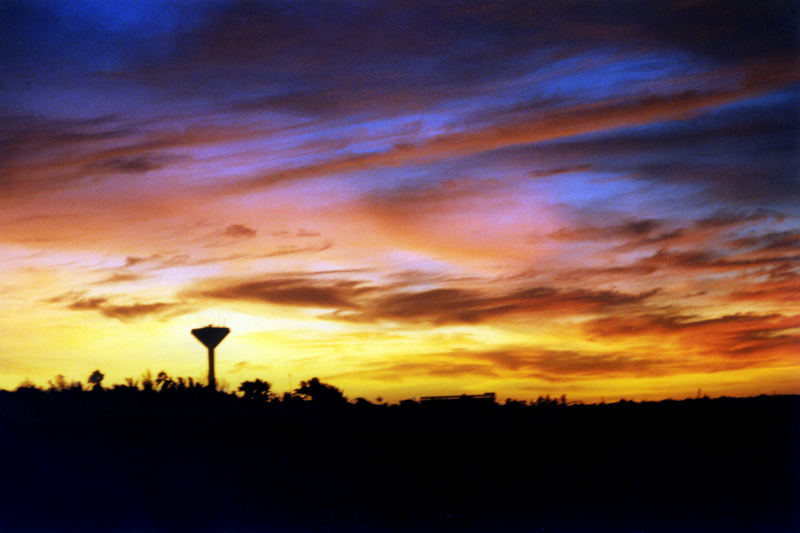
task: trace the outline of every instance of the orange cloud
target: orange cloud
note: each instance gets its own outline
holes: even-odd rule
[[[609,338],[634,338],[641,336],[653,338],[677,338],[685,351],[700,353],[714,357],[753,359],[775,358],[783,360],[800,347],[800,334],[794,332],[800,325],[800,315],[740,313],[704,319],[684,315],[654,314],[627,316],[608,316],[591,320],[585,326],[587,333],[596,339]]]

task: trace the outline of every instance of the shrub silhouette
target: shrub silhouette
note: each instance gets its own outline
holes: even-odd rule
[[[41,389],[34,384],[31,380],[27,378],[21,382],[16,389],[17,392],[26,391],[34,391],[32,390],[40,391]]]
[[[83,385],[78,381],[74,381],[69,384],[63,374],[60,374],[55,377],[55,381],[48,381],[49,388],[48,390],[57,392],[68,391],[83,391]]]
[[[147,370],[142,376],[141,385],[142,383],[142,390],[146,391],[150,391],[154,390],[154,385],[151,374],[150,370]]]

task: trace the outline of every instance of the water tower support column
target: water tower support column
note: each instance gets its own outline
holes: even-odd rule
[[[211,390],[216,390],[215,373],[214,348],[209,346],[208,351],[208,385]]]

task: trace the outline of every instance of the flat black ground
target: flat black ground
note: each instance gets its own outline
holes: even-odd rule
[[[519,407],[472,405],[380,407],[374,406],[252,405],[231,397],[184,397],[139,393],[127,395],[67,391],[56,393],[0,393],[0,480],[0,531],[202,531],[283,532],[355,531],[605,532],[730,531],[777,532],[800,531],[800,395],[593,406]]]

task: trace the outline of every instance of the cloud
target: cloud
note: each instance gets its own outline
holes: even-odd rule
[[[785,217],[777,211],[765,208],[760,208],[748,211],[725,209],[718,209],[713,215],[698,220],[694,223],[694,227],[699,229],[718,228],[726,228],[733,227],[748,223],[759,222],[766,220],[774,220],[781,223]]]
[[[231,224],[224,230],[223,235],[230,237],[237,238],[251,238],[256,236],[257,232],[256,230],[241,224]]]
[[[718,211],[717,216],[708,217],[708,225],[725,222],[729,216],[753,216],[753,221],[776,210],[789,209],[800,191],[796,169],[800,163],[800,118],[796,91],[788,88],[756,94],[737,103],[718,107],[704,114],[695,114],[660,124],[656,119],[649,125],[600,131],[596,134],[561,138],[516,152],[515,157],[523,157],[535,164],[543,158],[563,166],[585,164],[591,165],[595,173],[623,176],[644,182],[673,187],[678,184],[692,188],[691,200],[707,208],[712,206]]]
[[[597,291],[582,289],[559,289],[548,287],[533,287],[494,296],[476,290],[445,288],[417,291],[397,291],[375,298],[356,311],[340,313],[335,317],[348,320],[383,320],[419,322],[441,325],[451,323],[478,323],[504,316],[567,315],[576,315],[598,312],[616,307],[640,304],[655,293],[628,294],[615,291]]]
[[[52,118],[37,115],[4,113],[0,117],[0,136],[9,156],[23,157],[32,150],[59,148],[71,148],[81,145],[125,138],[135,133],[135,129],[119,123],[118,117],[106,116],[90,118],[76,118],[72,119]]]
[[[448,360],[440,357],[436,360],[440,354],[429,354],[422,357],[423,361],[413,362],[384,362],[378,363],[366,369],[336,375],[331,377],[356,376],[374,380],[391,382],[417,378],[424,376],[442,378],[487,377],[496,378],[501,376],[489,365],[467,361],[462,363],[457,359]]]
[[[728,256],[722,252],[709,250],[683,250],[679,251],[662,249],[652,255],[640,260],[639,264],[659,269],[669,268],[690,270],[727,271],[741,270],[758,267],[765,267],[790,263],[795,263],[800,260],[800,254],[759,257],[748,257],[744,255],[736,256],[737,255]]]
[[[409,355],[402,360],[398,358],[364,363],[359,369],[342,375],[385,381],[413,380],[419,376],[539,380],[551,382],[583,382],[590,380],[677,376],[687,374],[730,371],[781,363],[799,344],[798,335],[776,334],[771,330],[767,331],[757,326],[758,318],[752,317],[742,320],[735,317],[722,317],[721,322],[732,326],[745,324],[745,331],[725,345],[726,340],[714,337],[707,343],[700,343],[692,348],[681,350],[663,348],[663,339],[648,346],[618,351],[601,350],[561,350],[527,345],[509,346],[491,350],[459,350]],[[696,327],[703,329],[707,326],[697,324],[688,328]],[[778,317],[765,317],[767,321]]]
[[[447,178],[442,180],[417,184],[408,184],[404,183],[399,187],[374,191],[366,195],[362,200],[369,210],[379,216],[395,215],[406,218],[411,211],[416,215],[439,215],[452,209],[456,209],[468,202],[485,203],[492,194],[503,189],[504,185],[500,180],[492,179]],[[414,222],[408,221],[409,225]]]
[[[262,373],[270,371],[274,369],[269,365],[258,364],[248,361],[239,361],[226,370],[226,372],[231,373],[235,373],[248,372],[246,373],[260,372]]]
[[[184,266],[190,263],[190,256],[182,253],[168,252],[170,253],[157,253],[145,256],[127,256],[124,264],[122,268],[126,269],[133,267],[144,270],[156,270],[164,268],[168,268],[178,266]]]
[[[662,276],[678,273],[699,281],[702,276],[710,276],[717,272],[729,272],[739,276],[730,282],[730,288],[756,283],[762,274],[776,270],[791,269],[798,260],[800,248],[800,235],[795,229],[783,229],[784,223],[792,218],[770,209],[735,210],[724,208],[693,221],[645,218],[630,218],[615,223],[624,213],[599,209],[582,209],[566,213],[571,222],[547,237],[566,244],[567,249],[587,263],[598,263],[598,266],[562,269],[552,275],[552,279],[579,282],[581,277],[602,279],[605,275],[623,280],[627,275],[658,273]],[[540,242],[544,236],[535,234],[530,237],[533,242]]]
[[[218,87],[225,80],[242,91],[230,104],[246,111],[265,109],[312,114],[351,113],[373,110],[389,100],[395,108],[412,108],[464,93],[464,88],[524,74],[526,69],[547,73],[547,67],[563,57],[571,58],[587,50],[619,49],[649,54],[658,52],[679,55],[704,65],[727,65],[749,61],[757,63],[780,57],[796,57],[798,12],[791,0],[762,3],[734,2],[721,7],[718,1],[644,3],[635,7],[610,0],[561,3],[500,1],[488,5],[468,0],[433,2],[405,2],[397,0],[371,4],[326,2],[304,3],[301,10],[294,5],[257,2],[240,2],[196,6],[186,25],[174,29],[161,55],[146,68],[133,69],[137,81],[200,96],[224,95],[228,86]],[[263,84],[267,72],[284,83]]]
[[[527,115],[516,115],[512,121],[433,136],[414,144],[401,143],[388,150],[336,157],[320,162],[288,169],[271,171],[229,186],[234,191],[245,192],[275,185],[282,182],[302,180],[330,174],[343,174],[403,165],[428,163],[448,158],[491,151],[499,149],[572,137],[584,134],[665,121],[683,119],[720,106],[755,96],[791,83],[800,77],[788,70],[765,77],[758,76],[756,71],[744,71],[736,73],[745,80],[741,86],[703,91],[688,91],[672,94],[623,99],[615,98],[583,105],[579,104],[541,111]]]
[[[79,300],[85,295],[87,291],[76,291],[68,291],[51,297],[44,300],[44,302],[49,303],[53,303],[74,302]]]
[[[546,287],[533,287],[494,295],[489,291],[462,288],[444,287],[426,290],[415,290],[402,284],[379,285],[353,280],[324,280],[295,277],[240,282],[220,280],[207,281],[187,291],[189,296],[237,300],[283,305],[333,309],[332,313],[322,316],[329,319],[357,322],[392,321],[438,325],[465,323],[478,323],[505,316],[574,315],[603,312],[612,309],[641,305],[658,291],[632,294],[609,290],[561,289]]]
[[[764,279],[760,276],[753,280],[743,280],[738,284],[725,297],[728,301],[737,302],[760,302],[766,305],[783,305],[790,304],[800,301],[800,273],[792,269],[792,265],[787,264],[780,268],[776,268]]]
[[[74,310],[94,310],[101,311],[107,302],[106,297],[94,297],[90,298],[80,298],[75,300],[66,306],[67,309]]]
[[[569,241],[596,240],[625,239],[636,238],[643,239],[651,236],[655,230],[663,227],[663,221],[652,219],[630,219],[620,224],[608,226],[598,226],[586,225],[571,229],[563,228],[549,235],[552,239]]]
[[[329,242],[317,242],[304,245],[284,244],[266,250],[258,249],[252,252],[232,253],[224,255],[207,255],[180,253],[174,251],[152,254],[148,256],[128,256],[122,268],[135,267],[141,271],[154,271],[179,267],[192,267],[240,261],[263,259],[297,254],[318,253],[330,249],[333,245]],[[234,238],[250,238],[247,232],[250,228],[244,227],[244,232],[240,229],[235,231],[242,236]],[[220,246],[218,242],[205,245],[205,248],[213,248]]]
[[[396,359],[366,362],[357,370],[336,375],[331,377],[356,377],[382,381],[396,381],[413,380],[423,376],[437,378],[476,378],[541,380],[549,382],[563,382],[644,377],[661,377],[700,372],[712,372],[745,368],[759,365],[758,361],[718,361],[687,358],[666,353],[629,353],[621,352],[556,350],[532,346],[511,346],[500,349],[486,351],[474,350],[460,350],[409,355],[402,360]]]
[[[322,235],[319,232],[307,230],[302,228],[299,228],[296,233],[295,236],[301,238],[318,237]]]
[[[766,314],[740,313],[705,319],[679,314],[650,314],[626,316],[609,316],[590,320],[585,326],[588,333],[596,338],[602,338],[647,336],[656,338],[677,337],[688,347],[701,350],[705,353],[713,356],[742,357],[761,355],[769,356],[777,350],[792,350],[800,347],[800,335],[794,332],[800,325],[800,316],[785,315],[778,313]]]
[[[135,174],[139,174],[164,168],[167,164],[184,158],[171,155],[162,155],[145,154],[141,155],[114,157],[88,165],[85,170],[108,170],[121,173]]]
[[[126,259],[125,266],[128,267],[138,264],[145,261],[148,261],[150,258],[143,257],[129,256]]]
[[[333,245],[329,242],[323,242],[318,244],[313,244],[305,246],[295,245],[282,245],[270,251],[260,254],[253,255],[253,258],[264,258],[305,253],[318,253],[330,249]]]
[[[255,138],[269,138],[275,130],[271,127],[235,126],[220,124],[206,125],[207,117],[186,114],[165,123],[156,123],[151,119],[138,118],[134,116],[106,117],[99,119],[56,120],[37,116],[18,116],[13,121],[13,125],[4,127],[0,119],[0,141],[4,146],[5,156],[0,162],[0,183],[3,187],[5,199],[36,196],[57,197],[60,191],[71,188],[82,192],[77,198],[84,200],[94,198],[88,185],[94,185],[104,180],[118,181],[125,175],[143,175],[149,172],[161,171],[177,162],[183,162],[177,173],[179,177],[188,169],[204,162],[189,157],[187,149]],[[143,196],[152,195],[153,188],[137,191]],[[173,183],[163,183],[157,191],[162,192]],[[132,185],[127,180],[125,191]]]
[[[127,305],[117,305],[107,304],[100,306],[98,310],[106,317],[124,320],[143,317],[149,315],[162,315],[166,313],[173,313],[181,308],[182,304],[176,303],[158,302],[152,303],[139,303]]]
[[[371,118],[437,109],[438,102],[476,101],[492,120],[466,113],[447,117],[445,126],[423,129],[423,135],[386,135],[380,149],[346,149],[360,142],[359,136],[345,136],[345,149],[327,151],[311,164],[300,158],[257,171],[258,175],[235,186],[235,190],[254,190],[280,182],[430,161],[667,120],[681,120],[797,81],[797,35],[789,21],[798,21],[797,9],[789,2],[769,2],[769,6],[736,3],[725,10],[725,27],[716,23],[717,2],[673,3],[623,8],[615,2],[579,2],[557,7],[541,3],[497,2],[488,7],[469,1],[430,3],[389,2],[388,6],[323,3],[296,9],[288,5],[250,2],[191,5],[192,17],[168,17],[145,9],[141,15],[160,28],[168,18],[176,26],[158,36],[162,47],[132,31],[142,48],[164,50],[148,59],[121,52],[139,49],[129,43],[107,51],[125,71],[127,82],[152,89],[167,102],[196,95],[207,102],[186,115],[171,116],[168,127],[149,119],[132,120],[110,115],[94,122],[50,121],[45,128],[18,120],[6,137],[20,140],[12,161],[29,152],[40,153],[48,142],[76,142],[84,149],[65,151],[36,168],[15,166],[13,183],[21,192],[44,191],[82,179],[78,170],[97,166],[125,173],[145,173],[166,164],[159,151],[246,139],[272,140],[274,131],[249,121],[230,126],[227,112],[233,108],[244,114],[260,109],[349,117],[367,127]],[[659,67],[664,60],[668,66],[631,84],[617,81],[610,87],[568,82],[577,63],[579,72],[610,62],[613,77],[626,70],[625,63],[640,56]],[[73,48],[80,42],[66,38],[60,46],[75,64],[96,56]],[[21,42],[38,43],[45,32],[13,24]],[[609,167],[607,161],[558,165],[555,170]],[[90,20],[71,20],[54,39],[64,38],[75,25],[92,24]],[[643,163],[638,170],[669,175],[669,170]],[[766,188],[785,191],[792,186],[785,177],[782,186],[773,178]],[[672,70],[666,58],[671,56],[690,66]],[[773,118],[788,128],[796,127],[786,115]],[[10,15],[25,20],[40,18],[21,11]],[[56,22],[62,21],[58,10],[47,10]],[[36,169],[48,177],[30,179]],[[547,100],[551,94],[564,95],[556,101]],[[293,123],[303,131],[310,123]],[[737,125],[738,132],[755,130]],[[770,28],[760,35],[753,28]],[[682,161],[670,155],[666,162]],[[694,174],[709,174],[701,167]]]
[[[371,290],[358,282],[348,281],[326,282],[300,278],[282,278],[254,281],[205,283],[206,287],[197,287],[187,293],[199,297],[214,298],[228,300],[240,300],[282,305],[321,308],[352,309],[358,306],[354,299],[359,295]]]
[[[782,250],[789,254],[800,247],[800,236],[792,231],[785,231],[734,237],[741,234],[746,229],[767,221],[782,222],[786,217],[768,209],[744,211],[721,209],[710,216],[704,217],[684,226],[679,226],[677,221],[662,220],[650,218],[627,219],[619,223],[598,225],[593,220],[615,218],[618,214],[593,211],[587,213],[578,211],[575,222],[547,235],[553,240],[569,243],[594,242],[604,244],[606,252],[621,253],[632,251],[645,247],[659,247],[651,257],[640,259],[639,268],[655,270],[660,266],[683,267],[734,268],[751,266],[753,261],[771,259],[764,255],[756,256],[752,253],[746,253],[748,248],[758,248],[764,250]],[[533,234],[530,239],[538,242],[542,236]]]
[[[774,231],[752,236],[743,237],[731,240],[729,244],[737,248],[754,248],[760,251],[779,251],[787,253],[800,250],[800,231],[794,230],[787,230],[783,231]]]
[[[680,373],[684,370],[672,360],[666,357],[653,355],[644,357],[618,353],[582,353],[573,351],[543,350],[521,348],[516,350],[505,350],[475,354],[479,358],[484,359],[499,367],[514,371],[533,372],[537,377],[548,380],[560,380],[566,377],[574,379],[585,379],[593,377],[608,377],[654,375],[661,375],[671,373]]]
[[[97,285],[102,285],[109,284],[122,283],[136,281],[143,279],[143,277],[139,274],[128,272],[117,272],[111,274],[105,278],[97,281],[92,284]]]
[[[561,167],[545,169],[533,170],[528,172],[528,175],[534,178],[547,178],[565,174],[581,172],[586,172],[592,170],[591,165],[587,165],[576,165],[569,167]]]
[[[181,302],[162,302],[122,304],[114,304],[106,296],[85,297],[86,291],[71,291],[45,300],[49,303],[61,303],[65,309],[76,311],[95,311],[108,318],[113,318],[123,321],[140,318],[151,315],[159,316],[180,314],[187,311],[186,305]]]

